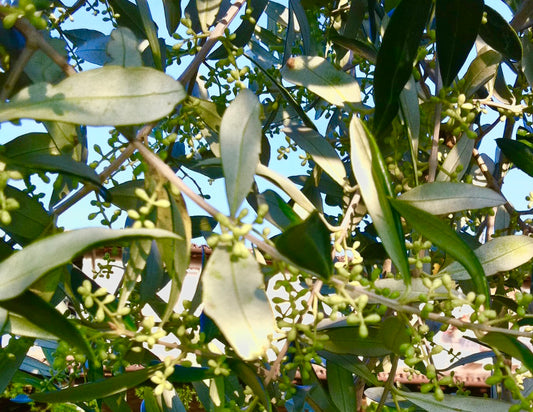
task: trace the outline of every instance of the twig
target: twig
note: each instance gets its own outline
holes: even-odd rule
[[[527,332],[519,330],[496,327],[488,325],[468,322],[453,318],[432,313],[422,315],[422,311],[412,306],[402,304],[395,300],[384,297],[362,287],[349,284],[345,284],[342,280],[334,278],[330,280],[336,287],[340,288],[344,287],[347,292],[352,294],[357,297],[364,294],[368,296],[373,302],[382,304],[399,312],[408,313],[424,318],[454,326],[460,329],[469,329],[474,331],[491,332],[497,332],[518,337],[522,337],[533,338],[533,332]]]
[[[4,103],[10,95],[12,91],[24,70],[25,67],[37,49],[27,44],[22,51],[20,55],[13,65],[9,71],[8,77],[0,93],[0,101]]]
[[[115,171],[119,169],[126,160],[134,153],[135,149],[131,142],[125,149],[99,176],[101,182],[104,183]],[[72,206],[88,194],[94,190],[94,186],[90,185],[85,185],[85,186],[64,202],[53,209],[53,214],[57,216],[63,213]],[[155,126],[155,123],[151,123],[146,125],[138,131],[136,139],[143,140],[152,130]]]
[[[178,79],[179,82],[183,84],[190,82],[193,78],[199,67],[205,59],[210,51],[217,42],[219,38],[223,36],[224,32],[231,22],[237,15],[239,11],[246,1],[240,0],[232,4],[225,16],[215,27],[210,33],[210,34],[206,41],[200,50],[195,56],[193,60]]]
[[[48,43],[46,41],[39,31],[24,18],[21,18],[16,21],[15,26],[24,36],[27,42],[27,47],[33,47],[41,49],[50,59],[60,67],[67,76],[70,76],[76,74],[74,67],[70,65],[66,59],[60,54]]]

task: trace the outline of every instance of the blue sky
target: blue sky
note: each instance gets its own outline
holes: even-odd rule
[[[528,206],[525,197],[533,188],[533,179],[517,169],[513,169],[508,174],[502,190],[508,199],[516,208],[522,210]],[[99,219],[89,222],[86,217],[90,211],[94,211],[94,207],[88,203],[95,197],[93,193],[60,216],[59,223],[69,229],[91,226],[99,226]],[[221,179],[209,185],[202,176],[191,173],[212,197],[210,202],[224,213],[228,211],[227,203],[225,197],[224,183]],[[22,121],[20,126],[5,123],[1,125],[0,134],[0,143],[4,143],[17,136],[32,130],[43,130],[42,126],[30,121]],[[86,20],[90,20],[90,27],[108,34],[112,30],[111,25],[89,15],[82,8],[75,16],[75,20],[66,24],[64,29],[83,27]],[[274,160],[276,156],[275,148],[273,144],[272,162],[270,166],[286,175],[301,173],[296,167],[290,167],[291,164],[299,165],[298,153],[291,153],[288,161],[278,162]],[[497,149],[494,140],[502,135],[503,129],[503,122],[485,138],[480,151],[487,154],[493,159]],[[88,138],[90,153],[94,156],[92,148],[95,143],[104,146],[108,136],[108,128],[99,128],[91,127],[88,131]],[[164,11],[160,0],[150,1],[151,12],[155,21],[164,22]],[[487,4],[495,8],[507,19],[511,18],[511,13],[501,0],[486,0]],[[167,72],[172,76],[177,77],[186,63],[181,67],[174,66]],[[189,201],[189,209],[191,214],[205,214],[198,208]],[[168,37],[164,23],[159,26],[159,36]],[[267,184],[261,183],[262,178],[257,178],[262,191],[271,187]],[[123,218],[113,226],[118,227],[123,227]],[[318,128],[325,127],[325,121],[318,121]],[[280,137],[278,144],[284,144],[284,137]],[[39,179],[34,177],[34,183],[38,185]]]

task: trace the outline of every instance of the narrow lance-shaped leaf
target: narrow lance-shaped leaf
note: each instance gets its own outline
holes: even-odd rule
[[[45,301],[31,291],[27,291],[16,297],[9,299],[0,301],[0,306],[7,310],[18,314],[44,330],[54,335],[68,343],[76,347],[91,360],[94,358],[90,345],[81,334],[79,330],[70,321],[54,308]]]
[[[141,19],[152,53],[155,66],[158,70],[163,70],[163,65],[160,45],[157,34],[157,29],[152,19],[150,9],[147,0],[136,0],[138,9],[140,13]]]
[[[357,103],[361,102],[361,97],[359,85],[355,78],[332,65],[328,60],[318,56],[296,56],[288,59],[281,72],[283,79],[298,86],[303,86],[332,104],[343,107],[345,102]]]
[[[85,251],[98,246],[138,238],[177,238],[178,236],[170,232],[157,229],[133,229],[113,230],[97,228],[89,228],[60,233],[35,242],[9,257],[0,264],[0,300],[10,299],[19,295],[35,281],[53,269],[68,263],[76,256]]]
[[[74,177],[83,181],[87,181],[97,186],[102,186],[100,178],[93,168],[84,163],[75,161],[69,156],[58,156],[36,153],[28,153],[13,157],[8,157],[0,154],[0,159],[5,163],[18,168],[29,169],[37,171],[56,173],[62,174]]]
[[[125,68],[117,66],[109,66],[81,72],[67,78],[56,85],[39,83],[22,90],[8,103],[0,104],[0,121],[25,118],[66,122],[97,126],[134,125],[158,120],[171,112],[176,104],[186,97],[186,92],[180,84],[169,76],[156,70],[147,67]]]
[[[414,229],[432,242],[436,246],[442,249],[459,262],[466,268],[478,294],[483,294],[486,299],[485,303],[490,305],[490,297],[488,283],[483,268],[480,263],[475,254],[470,248],[457,234],[453,229],[443,221],[436,217],[401,200],[391,198],[390,201],[392,205],[408,222]]]
[[[483,0],[436,0],[436,35],[437,55],[443,84],[444,88],[450,86],[466,59],[475,41],[482,18],[484,4]]]
[[[470,184],[450,182],[434,182],[418,186],[400,196],[399,199],[407,202],[419,209],[423,210],[434,215],[438,215],[452,213],[464,210],[484,208],[498,206],[506,202],[505,198],[500,194],[493,190],[488,188],[475,186]]]
[[[256,95],[248,89],[243,89],[226,110],[222,119],[220,127],[220,149],[228,202],[231,215],[235,216],[242,202],[250,190],[259,160],[259,156],[261,147],[262,127],[260,120],[261,110],[261,105]]]
[[[2,348],[3,353],[0,357],[0,391],[4,391],[19,368],[33,343],[33,339],[11,337],[7,346]]]
[[[422,34],[429,16],[432,4],[432,0],[403,0],[396,8],[389,22],[380,48],[377,55],[374,77],[374,93],[375,109],[373,130],[377,138],[381,138],[383,134],[389,127],[391,122],[397,114],[399,106],[399,96],[412,73],[413,67],[417,54]]]
[[[278,236],[276,240],[276,247],[279,252],[301,267],[310,270],[326,279],[330,277],[333,271],[333,263],[331,257],[331,245],[330,232],[319,217],[318,212],[314,212],[303,222],[289,227]]]
[[[518,360],[531,371],[533,371],[533,354],[525,344],[517,340],[516,337],[506,335],[506,334],[498,332],[489,332],[479,340],[493,348],[503,352]]]
[[[486,22],[482,22],[479,28],[479,35],[487,44],[500,53],[511,60],[520,61],[522,58],[522,45],[516,32],[511,26],[497,11],[486,5],[484,5],[484,12],[486,16]]]
[[[179,25],[181,17],[181,0],[163,0],[163,4],[164,8],[166,25],[168,33],[171,35],[176,31]]]
[[[292,125],[281,130],[293,140],[294,140],[299,147],[310,155],[315,162],[336,182],[342,187],[345,184],[346,172],[344,165],[338,154],[327,140],[314,130],[306,127]]]
[[[495,140],[498,146],[509,160],[513,162],[516,167],[533,177],[533,148],[523,142],[504,138],[500,138]]]
[[[203,31],[208,32],[210,27],[214,24],[221,2],[221,0],[196,0],[196,5],[198,12],[198,17]]]
[[[154,373],[162,368],[163,364],[131,372],[124,373],[98,382],[84,384],[53,392],[41,392],[32,394],[31,398],[37,402],[55,403],[62,402],[70,402],[72,403],[103,398],[109,396],[122,392],[128,389],[139,385],[148,380]]]
[[[470,65],[464,77],[464,85],[462,89],[467,98],[469,98],[490,80],[496,76],[501,59],[501,55],[495,51],[484,47]]]
[[[328,361],[327,364],[327,377],[329,393],[333,402],[340,411],[353,411],[357,410],[357,399],[356,397],[354,380],[351,372],[346,369],[342,366],[334,362]]]
[[[134,33],[129,29],[125,27],[119,27],[112,31],[106,47],[106,51],[110,59],[108,64],[117,65],[124,67],[137,67],[142,66],[142,59],[141,54],[138,49],[138,41]]]
[[[209,259],[202,277],[204,311],[217,325],[222,333],[239,356],[245,360],[252,360],[263,356],[270,344],[270,339],[276,330],[273,313],[264,290],[263,275],[256,260],[248,253],[243,257],[233,256],[231,250],[225,247],[217,247]]]
[[[456,172],[458,166],[462,166],[462,171],[457,173],[457,179],[459,180],[466,173],[468,165],[472,156],[472,151],[475,145],[475,140],[468,138],[465,132],[454,147],[453,147],[444,161],[438,174],[435,181],[442,181],[440,182],[450,181],[451,179],[450,175]]]
[[[404,238],[399,217],[390,206],[387,196],[391,196],[391,191],[386,172],[381,166],[383,161],[371,134],[365,130],[363,123],[357,116],[353,116],[350,126],[351,156],[352,167],[364,201],[384,247],[406,282],[410,280],[410,274]]]
[[[530,261],[533,257],[533,238],[526,236],[501,236],[493,239],[477,248],[474,252],[484,269],[486,276],[491,276],[496,274],[514,269]],[[441,270],[441,272],[446,272],[455,280],[465,280],[469,279],[468,273],[458,262],[454,262]]]

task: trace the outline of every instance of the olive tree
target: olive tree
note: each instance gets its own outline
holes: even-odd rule
[[[517,210],[501,192],[505,176],[512,166],[533,177],[533,137],[530,84],[533,80],[532,1],[500,1],[495,9],[480,0],[290,1],[162,0],[165,21],[154,21],[148,0],[85,0],[73,2],[21,0],[0,5],[1,33],[0,122],[34,119],[42,131],[2,137],[0,184],[0,302],[4,345],[0,354],[0,386],[6,398],[25,393],[36,408],[128,411],[125,390],[135,388],[149,411],[183,410],[191,389],[206,410],[284,410],[347,411],[390,408],[439,411],[526,410],[533,408],[533,395],[524,382],[533,374],[531,295],[522,286],[530,278],[533,253],[530,210]],[[486,357],[491,375],[485,383],[498,389],[493,399],[470,397],[464,383],[436,365],[432,357],[444,350],[433,338],[451,325],[488,350],[471,358],[449,351],[450,369]],[[121,246],[122,262],[107,256],[94,277],[107,275],[113,265],[124,267],[117,291],[111,294],[80,270],[79,256],[101,246]],[[212,250],[193,298],[177,307],[190,259],[192,239],[202,236]],[[56,219],[87,196],[92,197],[88,218],[102,220],[99,228],[63,230]],[[411,392],[393,381],[398,368],[427,378],[419,392]],[[19,369],[30,347],[40,343],[47,359],[30,373]],[[209,182],[223,180],[227,199],[208,197]],[[483,145],[495,140],[499,149],[493,158],[484,153]],[[155,357],[154,345],[177,350],[171,356]],[[111,127],[106,139],[87,125]],[[458,318],[456,308],[470,308],[470,319]],[[127,214],[127,228],[118,228],[120,214]],[[317,367],[325,368],[326,382],[317,378]],[[204,212],[193,216],[188,211],[193,203]],[[165,300],[156,293],[171,284]],[[521,196],[528,196],[528,187],[515,187]],[[383,382],[377,376],[385,370],[390,378]],[[138,371],[125,371],[130,365],[142,365]]]

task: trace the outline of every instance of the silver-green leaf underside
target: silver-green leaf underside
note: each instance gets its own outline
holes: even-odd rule
[[[504,236],[495,238],[479,247],[474,252],[484,269],[486,276],[494,275],[500,272],[508,271],[526,263],[533,258],[533,238],[525,236]],[[454,262],[440,271],[446,272],[455,280],[467,280],[471,278],[463,267],[458,262]]]
[[[130,229],[114,230],[99,228],[90,228],[66,232],[47,237],[31,244],[20,251],[15,253],[3,261],[0,265],[0,300],[11,299],[21,294],[33,283],[42,276],[54,269],[68,263],[76,256],[83,252],[99,246],[137,238],[178,238],[178,236],[168,231],[157,229]]]
[[[96,126],[134,125],[155,121],[167,115],[173,110],[174,106],[187,96],[183,87],[171,77],[157,70],[146,67],[133,67],[107,66],[100,68],[78,73],[65,79],[56,85],[37,83],[22,90],[8,103],[0,104],[0,121],[4,121],[22,118],[55,121]]]
[[[219,137],[220,141],[220,149],[230,213],[234,216],[252,186],[254,174],[259,163],[259,156],[261,149],[262,126],[260,121],[261,105],[256,95],[248,89],[243,89],[226,110],[221,121]]]
[[[491,189],[464,183],[442,182],[434,182],[418,186],[400,196],[399,199],[410,203],[414,206],[427,212],[436,215],[452,213],[464,210],[477,209],[498,206],[506,202],[505,198],[500,194]]]
[[[324,58],[317,56],[296,56],[289,59],[281,71],[282,79],[299,86],[303,86],[332,104],[343,107],[345,102],[356,103],[361,102],[361,96],[359,84],[356,79],[334,66]]]
[[[456,172],[457,166],[462,165],[462,170],[456,174],[458,181],[466,173],[468,164],[470,161],[475,143],[475,140],[467,137],[466,133],[464,133],[458,142],[451,150],[441,166],[441,171],[437,174],[436,181],[451,181],[450,174]]]
[[[317,132],[310,128],[302,126],[291,125],[281,130],[288,136],[303,150],[308,153],[317,164],[336,182],[342,187],[345,184],[346,172],[344,165],[338,154],[328,141]]]
[[[245,258],[237,258],[231,254],[231,249],[219,247],[212,254],[206,266],[202,279],[204,311],[217,325],[230,344],[240,357],[248,361],[263,356],[270,343],[270,337],[275,333],[275,322],[273,313],[264,288],[263,275],[256,260],[250,254]]]

